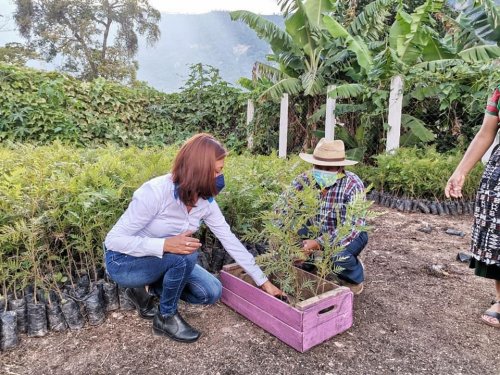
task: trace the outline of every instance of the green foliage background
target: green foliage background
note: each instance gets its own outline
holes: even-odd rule
[[[241,91],[232,87],[221,79],[216,69],[199,65],[193,66],[190,76],[181,93],[165,94],[141,84],[131,87],[127,87],[101,79],[88,82],[83,82],[69,76],[54,72],[44,72],[0,63],[0,141],[31,142],[42,144],[56,140],[81,146],[91,146],[107,144],[142,147],[174,144],[183,141],[190,135],[203,131],[209,132],[224,140],[229,148],[237,149],[244,144],[246,138],[245,127],[246,101],[241,98]]]
[[[415,148],[401,148],[392,154],[382,154],[375,156],[376,166],[368,166],[364,165],[356,166],[355,170],[362,178],[365,184],[371,183],[376,190],[388,192],[394,195],[411,198],[420,198],[444,200],[444,188],[449,178],[460,161],[463,155],[461,152],[455,151],[447,153],[438,153],[434,147],[419,149]],[[481,163],[477,164],[467,177],[462,191],[464,199],[473,201],[484,167]]]
[[[191,66],[191,74],[179,93],[165,94],[139,83],[130,88],[102,79],[86,82],[56,72],[44,72],[0,63],[0,141],[29,142],[42,145],[55,140],[86,147],[108,144],[143,147],[178,144],[193,134],[204,131],[212,133],[233,150],[240,152],[246,148],[247,132],[253,132],[254,154],[269,154],[278,147],[279,113],[279,101],[258,99],[259,92],[245,93],[223,81],[215,68],[198,64]],[[436,137],[429,142],[442,152],[457,148],[464,151],[481,124],[487,98],[498,83],[498,73],[493,66],[477,66],[465,65],[453,67],[442,72],[434,71],[411,70],[405,78],[404,113],[401,146],[424,145],[414,134],[433,132]],[[389,83],[381,81],[355,99],[339,99],[337,106],[338,120],[345,125],[336,129],[336,135],[346,143],[346,148],[353,150],[352,158],[363,158],[371,164],[370,156],[384,151]],[[300,151],[303,145],[302,131],[310,121],[318,121],[318,130],[323,128],[322,111],[319,117],[307,117],[307,103],[292,95],[290,105],[289,152]],[[255,102],[255,116],[250,125],[246,125],[246,104],[249,97]]]
[[[136,147],[120,148],[113,146],[85,149],[56,143],[44,146],[21,144],[0,147],[0,284],[5,283],[8,288],[20,287],[38,277],[37,284],[52,284],[61,274],[70,275],[82,271],[91,273],[102,261],[102,240],[127,206],[134,190],[149,179],[169,172],[177,147],[140,149]],[[257,230],[262,224],[261,214],[271,207],[283,189],[293,178],[307,167],[296,158],[285,160],[274,155],[268,156],[231,155],[228,159],[225,170],[227,188],[216,198],[234,232],[240,236],[252,228]],[[204,228],[199,235],[204,236]]]
[[[0,147],[0,284],[11,290],[35,281],[39,285],[52,286],[63,276],[84,272],[92,273],[102,262],[102,242],[109,230],[126,208],[134,191],[150,178],[168,173],[178,146],[141,148],[134,146],[124,148],[113,146],[94,148],[79,148],[57,142],[48,145],[10,144]],[[261,231],[265,228],[264,216],[270,211],[280,195],[295,177],[310,167],[296,156],[286,159],[278,158],[274,153],[269,156],[231,153],[227,160],[225,169],[226,187],[216,199],[233,231],[240,237]],[[366,185],[371,181],[377,189],[402,195],[443,199],[443,187],[460,157],[458,153],[446,155],[440,154],[434,150],[400,149],[396,154],[377,157],[377,166],[357,165],[350,168],[363,179]],[[477,167],[468,179],[463,192],[470,199],[480,179],[481,167]],[[209,235],[205,227],[197,234],[203,238]]]

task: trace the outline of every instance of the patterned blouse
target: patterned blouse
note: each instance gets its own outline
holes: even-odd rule
[[[500,153],[498,148],[491,156],[483,173],[476,196],[474,215],[475,220],[472,229],[471,251],[474,258],[488,265],[496,264],[500,266]],[[500,106],[500,86],[495,89],[486,106],[486,114],[498,117]]]

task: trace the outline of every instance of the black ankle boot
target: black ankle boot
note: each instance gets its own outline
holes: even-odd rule
[[[182,342],[190,343],[196,341],[200,337],[201,333],[189,325],[181,316],[177,311],[173,316],[164,317],[158,312],[155,316],[153,322],[153,332],[157,335],[166,336],[174,340]]]
[[[125,293],[126,297],[133,303],[137,310],[140,316],[145,319],[153,319],[157,312],[158,312],[158,308],[154,302],[154,297],[152,296],[143,288],[126,288]]]

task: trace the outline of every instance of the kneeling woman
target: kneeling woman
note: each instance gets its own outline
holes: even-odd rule
[[[134,192],[132,200],[127,209],[105,238],[107,272],[118,285],[128,288],[126,293],[144,318],[153,318],[153,331],[157,334],[167,336],[177,341],[194,342],[199,338],[200,332],[193,328],[178,314],[177,305],[180,298],[193,304],[213,304],[220,298],[222,288],[218,279],[197,264],[197,251],[201,244],[192,234],[198,230],[201,220],[206,224],[228,252],[262,289],[273,295],[278,295],[282,292],[270,282],[256,264],[253,257],[231,231],[214,198],[224,186],[223,167],[227,152],[216,139],[207,134],[198,134],[189,139],[181,148],[175,159],[172,173],[151,179]],[[144,288],[146,284],[160,299],[159,309],[152,303],[152,299]]]

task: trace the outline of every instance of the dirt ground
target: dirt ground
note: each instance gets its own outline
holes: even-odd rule
[[[377,206],[383,214],[374,220],[368,247],[363,251],[366,274],[365,291],[354,301],[354,324],[349,330],[302,354],[297,352],[221,303],[208,307],[181,305],[181,311],[188,321],[204,333],[195,344],[183,344],[152,335],[150,322],[142,320],[133,312],[121,311],[110,313],[105,323],[100,326],[59,334],[52,333],[42,338],[21,337],[21,345],[14,350],[0,354],[0,374],[7,374],[302,374],[467,374],[500,375],[500,330],[481,324],[478,318],[494,297],[493,281],[475,277],[467,265],[455,259],[458,252],[468,250],[472,218],[468,215],[456,217],[401,213]],[[463,231],[466,237],[448,235],[443,231],[449,227]],[[434,229],[429,235],[418,230],[426,222]],[[442,265],[444,272],[430,271],[431,265]]]

